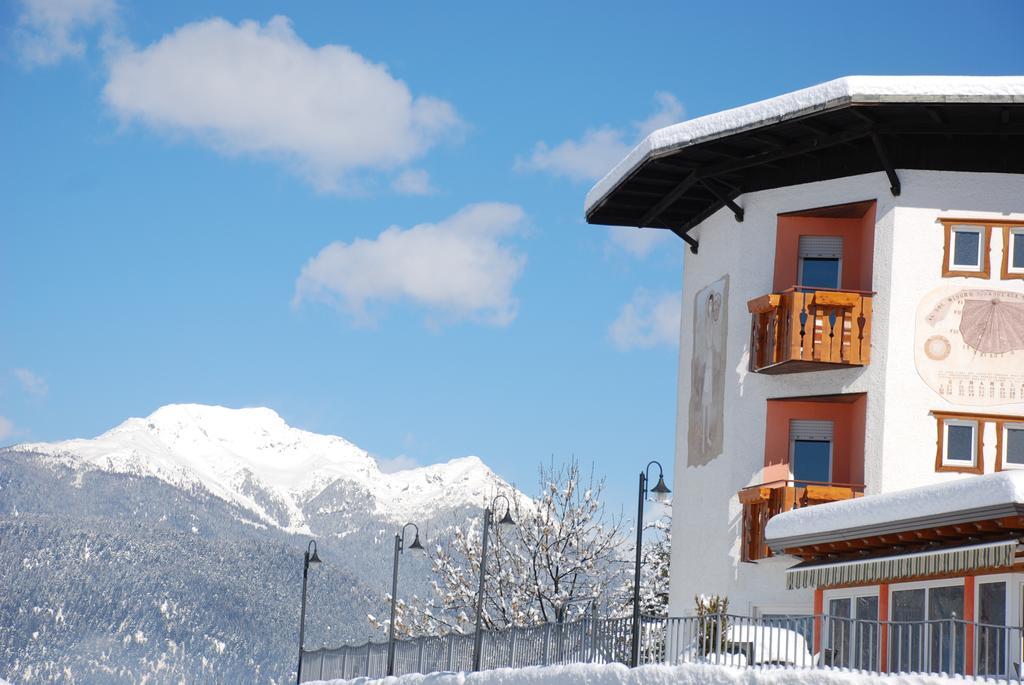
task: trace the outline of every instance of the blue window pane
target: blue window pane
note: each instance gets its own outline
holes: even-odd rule
[[[1012,238],[1011,264],[1013,268],[1024,268],[1024,233],[1015,233]]]
[[[973,460],[974,434],[974,426],[952,425],[948,425],[946,439],[947,447],[946,460],[972,462]]]
[[[1006,430],[1006,459],[1008,463],[1024,465],[1024,428],[1010,428]]]
[[[793,450],[793,468],[794,480],[798,482],[830,482],[831,478],[830,467],[830,461],[831,443],[827,441],[795,440]]]
[[[839,287],[840,278],[839,267],[839,260],[834,258],[814,258],[804,257],[802,261],[802,274],[801,285],[814,288],[826,288],[835,289]]]
[[[979,260],[980,234],[975,231],[958,231],[954,230],[954,264],[961,266],[979,266]]]

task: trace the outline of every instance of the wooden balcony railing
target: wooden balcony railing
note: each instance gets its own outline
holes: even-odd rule
[[[773,516],[794,509],[863,496],[864,484],[780,480],[743,488],[738,494],[739,500],[743,507],[741,538],[741,561],[754,561],[770,557],[771,553],[765,541],[764,532],[766,524]]]
[[[867,365],[870,358],[870,344],[872,293],[859,291],[816,289],[795,287],[778,293],[772,293],[748,301],[748,310],[752,316],[750,369],[755,372],[771,374],[788,373]]]

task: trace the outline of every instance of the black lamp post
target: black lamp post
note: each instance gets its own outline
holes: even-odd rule
[[[473,670],[479,672],[481,661],[482,639],[482,615],[488,544],[488,538],[489,528],[493,520],[495,504],[499,499],[504,499],[506,504],[505,514],[499,522],[500,526],[506,528],[516,525],[510,514],[511,505],[508,498],[500,494],[495,497],[490,506],[484,510],[479,586],[476,605],[476,623],[474,637]]]
[[[420,542],[417,525],[413,523],[406,523],[395,537],[392,587],[391,618],[389,625],[387,666],[387,675],[391,677],[394,673],[395,647],[395,627],[397,608],[397,594],[399,563],[399,556],[404,550],[404,538],[406,529],[411,526],[415,529],[414,540],[409,546],[409,550],[418,553],[426,553],[425,549]]]
[[[302,673],[302,659],[304,647],[304,633],[307,593],[307,587],[308,573],[311,567],[315,569],[322,563],[317,553],[317,546],[315,540],[310,540],[304,555],[301,608],[300,613],[299,646],[299,655],[296,684],[301,683]]]
[[[641,621],[640,593],[644,504],[647,493],[647,487],[649,470],[652,465],[657,465],[659,469],[658,483],[650,490],[656,500],[661,503],[666,502],[671,491],[667,487],[664,481],[661,463],[652,460],[640,474],[639,479],[639,486],[638,509],[636,525],[635,569],[633,595],[632,644],[631,667],[639,666]]]

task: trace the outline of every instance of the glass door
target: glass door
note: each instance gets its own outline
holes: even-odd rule
[[[956,622],[958,618],[962,619],[964,606],[964,589],[962,585],[931,588],[928,591],[928,602],[930,671],[938,673],[963,673],[966,637],[965,626],[962,622]]]

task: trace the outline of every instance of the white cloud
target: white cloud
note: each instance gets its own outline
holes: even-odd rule
[[[614,245],[624,250],[633,256],[639,258],[644,258],[652,252],[655,247],[666,242],[674,236],[667,230],[646,228],[638,229],[634,227],[612,226],[609,230],[609,241]]]
[[[645,137],[654,131],[679,122],[684,118],[685,111],[681,103],[673,94],[663,91],[659,91],[654,94],[655,110],[648,118],[633,123],[634,128],[638,135],[638,140]]]
[[[511,291],[524,269],[526,257],[504,241],[524,231],[525,215],[520,206],[498,203],[482,203],[469,206],[435,224],[420,224],[406,229],[394,225],[372,239],[357,239],[349,243],[335,242],[325,247],[303,267],[296,286],[295,304],[307,299],[336,303],[360,324],[370,320],[365,306],[372,301],[387,302],[408,300],[455,318],[472,318],[496,325],[506,325],[515,318],[517,305]]]
[[[86,44],[82,34],[95,27],[101,27],[106,34],[112,32],[116,17],[116,3],[112,0],[22,0],[14,35],[15,44],[21,59],[27,66],[41,66],[57,64],[66,57],[79,58],[85,53]]]
[[[575,181],[592,181],[600,178],[614,167],[632,148],[637,142],[652,131],[682,120],[684,112],[682,105],[672,94],[660,91],[654,94],[655,110],[648,118],[632,123],[632,131],[606,126],[586,131],[580,140],[566,140],[551,147],[545,142],[538,142],[529,158],[518,158],[515,163],[516,170],[543,171]]]
[[[223,153],[265,156],[282,160],[322,191],[345,191],[359,186],[354,171],[396,169],[421,156],[443,136],[460,128],[461,122],[450,103],[428,96],[414,96],[404,82],[393,77],[384,65],[373,63],[344,45],[309,46],[295,33],[288,18],[277,15],[265,24],[247,20],[235,25],[219,17],[185,25],[145,48],[124,50],[110,58],[110,76],[103,93],[106,103],[125,122],[137,121],[158,130],[191,136]]]
[[[428,171],[417,169],[409,169],[402,172],[392,180],[392,189],[399,193],[411,195],[426,195],[435,192]]]
[[[646,349],[661,345],[678,345],[680,333],[680,318],[681,296],[677,291],[663,293],[655,295],[641,289],[636,292],[631,300],[623,306],[618,317],[609,328],[609,335],[614,345],[622,350],[635,349]]]
[[[0,415],[0,441],[3,441],[12,436],[14,432],[14,425],[12,421]]]
[[[45,396],[48,392],[48,385],[44,378],[27,369],[21,368],[16,368],[12,372],[22,386],[25,391],[36,396]]]
[[[543,171],[578,182],[598,179],[608,171],[632,149],[625,141],[623,131],[608,127],[587,130],[579,141],[569,139],[550,148],[544,141],[537,143],[533,152],[528,159],[517,159],[515,165],[516,170]]]
[[[400,455],[393,458],[374,457],[380,471],[387,474],[419,467],[419,464],[413,459],[405,455]]]

